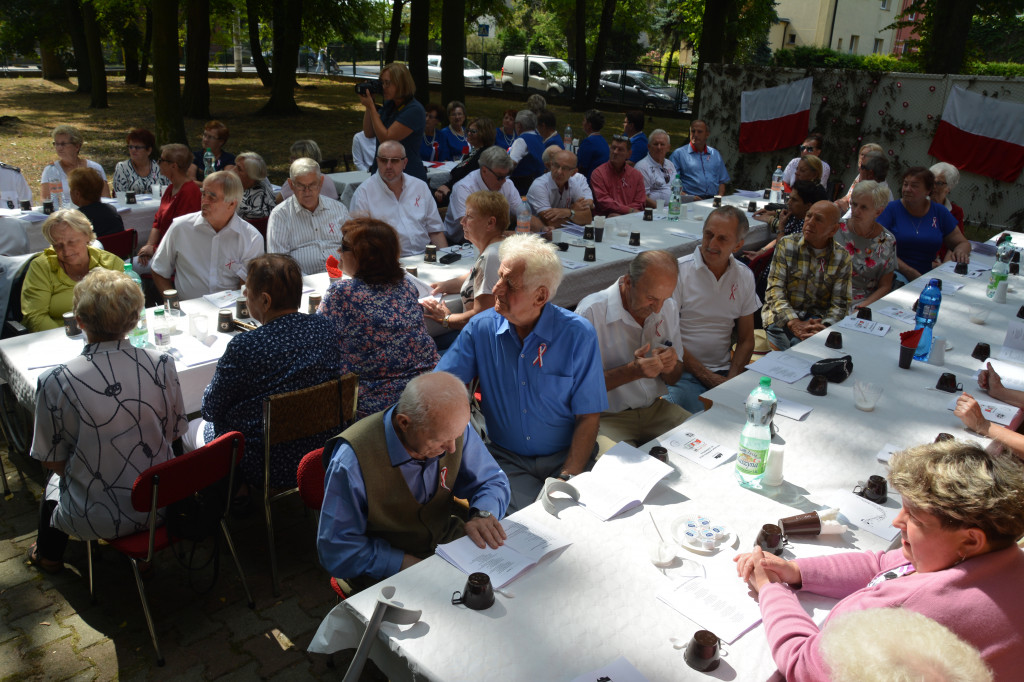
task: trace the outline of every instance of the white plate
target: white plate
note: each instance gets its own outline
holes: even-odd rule
[[[715,547],[711,549],[707,549],[695,546],[687,542],[683,536],[686,522],[691,520],[692,517],[682,516],[672,521],[670,527],[673,539],[682,547],[692,552],[703,555],[711,556],[726,548],[730,547],[735,548],[738,544],[738,535],[725,525],[726,535],[721,540],[717,542]]]

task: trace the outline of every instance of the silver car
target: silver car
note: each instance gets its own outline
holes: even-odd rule
[[[493,87],[495,83],[493,75],[489,73],[467,58],[463,58],[464,77],[466,86],[471,87]],[[427,60],[428,76],[431,83],[441,83],[441,55],[428,55]]]
[[[637,70],[607,70],[600,73],[600,100],[620,103],[641,108],[685,111],[689,109],[689,99],[685,92],[681,94],[677,107],[677,88],[649,73]]]

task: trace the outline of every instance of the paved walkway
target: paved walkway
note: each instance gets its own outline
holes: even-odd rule
[[[223,548],[218,578],[210,590],[212,542],[198,544],[192,557],[196,570],[184,568],[189,557],[178,559],[170,549],[157,556],[155,575],[145,583],[166,665],[160,669],[157,665],[128,560],[106,546],[93,553],[97,604],[89,599],[85,544],[72,541],[65,556],[66,570],[54,577],[25,565],[25,554],[35,538],[43,476],[39,463],[9,454],[3,444],[2,455],[11,493],[0,501],[0,680],[209,680],[228,677],[232,679],[341,679],[348,661],[337,654],[335,670],[328,667],[326,657],[304,651],[320,622],[337,601],[314,551],[316,515],[306,514],[297,495],[274,506],[279,566],[282,574],[281,596],[272,597],[262,513],[229,522],[257,607],[249,610],[231,557]],[[363,678],[376,682],[384,678],[370,668]]]

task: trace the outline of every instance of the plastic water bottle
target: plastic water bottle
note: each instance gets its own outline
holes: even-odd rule
[[[746,401],[746,409],[747,421],[741,432],[736,465],[736,475],[739,485],[750,488],[761,488],[761,481],[765,473],[767,459],[772,440],[771,425],[777,409],[777,399],[771,387],[771,378],[762,376],[759,386],[751,392]]]
[[[136,326],[129,331],[129,340],[132,346],[139,348],[143,348],[147,345],[148,337],[148,328],[145,308],[143,308]]]
[[[154,327],[153,331],[154,337],[154,343],[159,350],[164,351],[170,347],[170,343],[171,331],[165,315],[165,311],[161,308],[157,308],[154,312]]]
[[[671,195],[669,200],[667,213],[670,220],[679,220],[681,203],[682,185],[680,176],[677,172],[671,183]]]
[[[522,202],[519,210],[517,213],[517,218],[516,233],[527,233],[531,232],[531,211],[526,201]]]
[[[123,263],[123,270],[139,287],[141,291],[142,287],[142,281],[140,276],[138,273],[134,272],[132,264],[129,260]]]
[[[771,203],[782,203],[784,186],[783,181],[783,170],[780,164],[772,175],[771,190]]]
[[[573,141],[574,140],[573,131],[571,125],[566,125],[563,134],[563,142],[565,150],[571,150]]]
[[[1007,280],[1009,272],[1009,263],[1012,257],[1014,250],[1010,240],[1004,239],[999,244],[997,251],[997,258],[991,269],[990,278],[986,292],[988,298],[993,298],[1000,282]]]
[[[938,279],[932,278],[920,296],[916,314],[916,322],[915,329],[924,329],[914,356],[914,360],[925,361],[929,360],[932,343],[933,329],[936,323],[942,296]]]
[[[207,148],[203,157],[204,161],[204,177],[214,172],[215,170],[215,158],[211,148]]]

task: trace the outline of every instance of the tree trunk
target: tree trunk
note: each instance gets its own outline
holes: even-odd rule
[[[272,76],[262,52],[262,47],[259,38],[259,12],[257,0],[246,0],[247,21],[250,47],[253,62],[257,73],[264,87],[270,87],[272,83]]]
[[[575,0],[575,29],[576,39],[575,62],[575,92],[573,109],[577,111],[583,111],[587,109],[587,61],[586,38],[586,14],[587,4],[585,0]]]
[[[56,81],[68,80],[68,73],[65,65],[61,57],[57,54],[52,40],[45,39],[45,33],[40,38],[40,50],[42,73],[43,80]]]
[[[300,112],[295,100],[294,91],[297,83],[295,74],[298,62],[298,53],[301,41],[302,0],[273,0],[273,73],[270,98],[261,111],[267,114],[293,115]]]
[[[173,143],[188,144],[184,126],[179,85],[178,30],[178,0],[158,0],[152,4],[153,33],[152,37],[153,73],[153,89],[155,120],[155,134],[158,145]]]
[[[599,79],[604,60],[604,54],[607,48],[607,44],[616,5],[616,0],[604,0],[601,17],[597,42],[595,46],[594,57],[590,68],[586,98],[586,104],[588,108],[594,105],[599,89]]]
[[[465,0],[443,0],[442,11],[441,41],[442,73],[441,101],[446,103],[454,100],[465,101],[465,79],[463,61],[465,54],[465,14],[466,4]]]
[[[140,64],[138,78],[136,84],[140,87],[145,87],[148,74],[153,32],[153,16],[151,6],[147,5],[146,10],[145,29],[140,58]]]
[[[428,52],[428,46],[430,22],[430,0],[411,0],[410,31],[408,49],[409,55],[419,55],[420,57],[409,62],[409,67],[413,80],[417,87],[416,98],[423,104],[428,103],[430,98],[428,71],[425,56]]]
[[[92,87],[90,91],[90,108],[108,108],[106,74],[101,39],[101,33],[96,14],[96,8],[91,0],[82,4],[82,11],[83,29],[85,33],[89,58],[89,67],[92,83]]]
[[[122,51],[125,69],[124,80],[126,84],[134,84],[138,82],[139,76],[139,54],[141,37],[138,24],[138,17],[122,17],[127,20],[120,34]]]
[[[722,63],[724,56],[724,35],[728,2],[706,2],[704,11],[700,44],[700,57],[696,77],[695,91],[691,109],[693,120],[700,117],[701,92],[702,88],[702,77],[705,64],[712,63]]]
[[[210,20],[210,0],[186,0],[187,25],[186,58],[184,86],[182,93],[183,105],[183,112],[186,117],[205,119],[210,118],[209,55],[211,37]]]
[[[404,0],[394,0],[393,4],[390,28],[390,34],[385,49],[384,58],[385,64],[396,61],[397,51],[402,29],[402,17],[404,4]]]
[[[966,56],[968,33],[965,27],[969,27],[977,7],[977,2],[964,0],[929,0],[927,10],[929,14],[925,24],[928,34],[922,48],[922,63],[926,72],[936,74],[959,74],[962,70]]]
[[[84,30],[81,7],[79,0],[62,0],[62,4],[65,14],[65,27],[71,38],[75,57],[77,77],[77,84],[76,93],[87,93],[91,91],[92,81],[88,56],[89,52]]]

